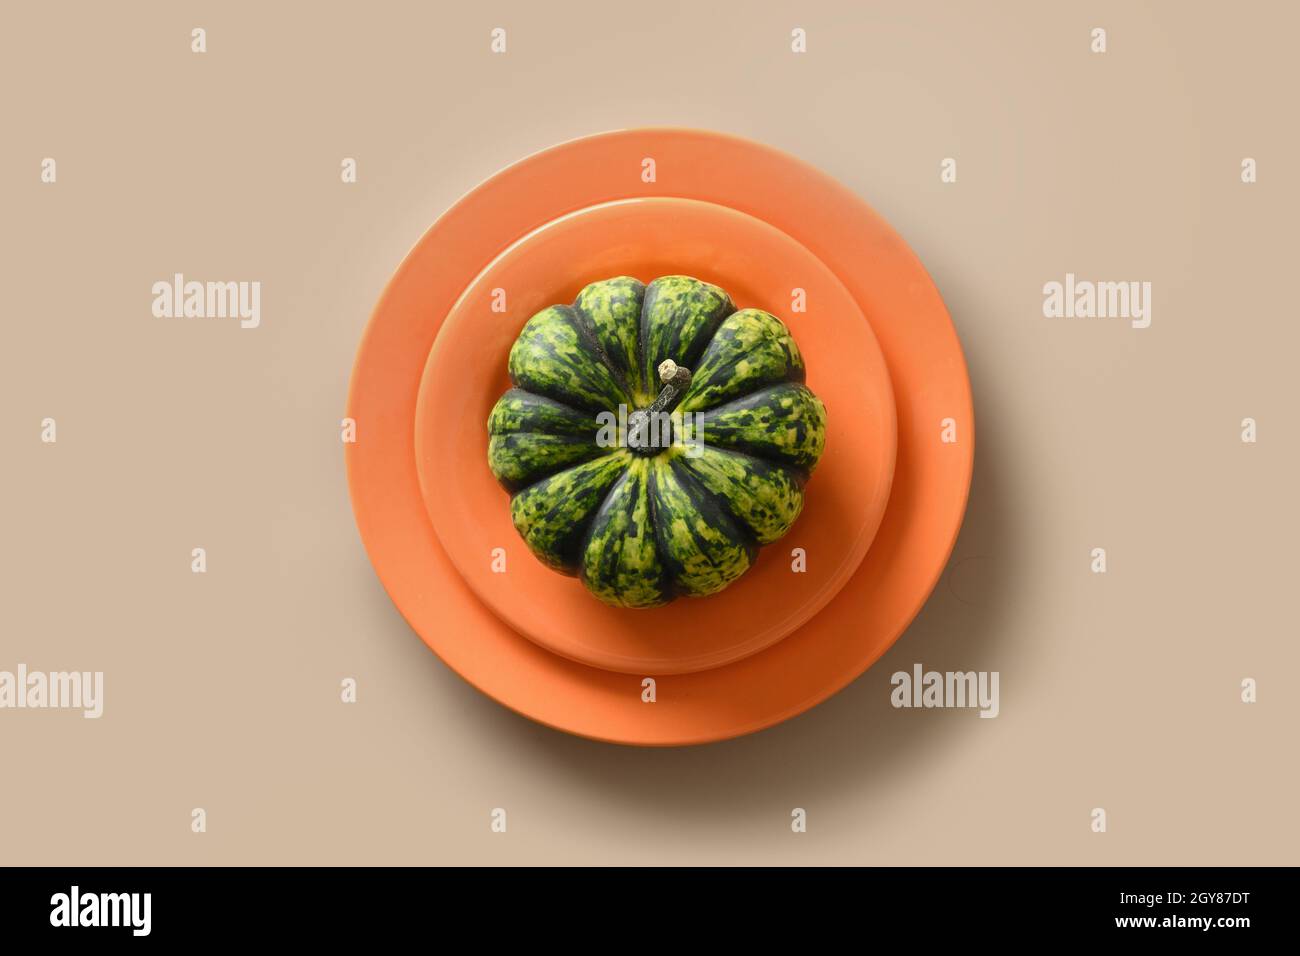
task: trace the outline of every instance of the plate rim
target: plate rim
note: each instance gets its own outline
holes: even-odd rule
[[[865,200],[817,167],[780,149],[733,134],[674,125],[618,129],[576,137],[534,152],[486,177],[438,216],[409,249],[383,287],[360,338],[349,380],[346,408],[350,418],[359,404],[359,373],[378,335],[378,324],[425,247],[443,229],[451,226],[480,191],[502,179],[515,177],[560,153],[630,138],[662,136],[689,139],[694,147],[717,142],[728,148],[756,152],[812,180],[876,226],[883,241],[905,257],[923,281],[917,288],[929,288],[945,323],[942,332],[950,333],[953,352],[945,357],[950,384],[957,385],[955,399],[961,406],[967,437],[953,453],[959,458],[950,506],[955,516],[927,551],[926,575],[917,574],[913,596],[886,638],[864,656],[785,707],[719,731],[693,731],[642,739],[594,730],[537,713],[486,688],[477,678],[454,664],[418,628],[378,566],[377,552],[386,542],[361,511],[359,485],[370,462],[362,460],[362,440],[343,445],[350,500],[363,546],[377,577],[399,612],[423,642],[454,672],[491,699],[533,721],[573,735],[606,742],[649,747],[694,745],[731,739],[774,726],[825,701],[866,672],[904,634],[929,599],[945,569],[962,526],[969,498],[975,451],[975,425],[971,383],[959,335],[934,280],[917,255]],[[536,647],[537,653],[584,671],[607,673],[571,663]],[[771,654],[798,635],[798,631],[755,657]],[[538,226],[537,222],[506,240],[499,250]],[[741,208],[781,230],[785,227],[750,209]],[[434,548],[442,550],[425,517],[426,531]],[[701,674],[717,674],[746,663],[742,661]],[[843,590],[847,590],[872,558],[870,554]],[[828,268],[854,291],[843,275],[823,259]],[[529,639],[510,632],[520,643],[535,647]],[[843,595],[842,591],[822,613],[826,614]],[[489,610],[477,607],[493,621],[500,623]],[[423,515],[417,481],[415,501]],[[460,286],[459,295],[473,278],[472,274]],[[901,410],[905,404],[896,393],[896,404]],[[466,595],[475,606],[478,601],[466,590]],[[888,523],[894,501],[883,519]],[[565,207],[551,218],[572,211]],[[890,349],[882,342],[888,363]],[[593,198],[582,205],[604,201]]]
[[[897,455],[897,410],[887,364],[874,332],[851,293],[826,265],[786,232],[758,217],[706,200],[669,196],[647,196],[597,203],[541,225],[505,249],[478,273],[446,314],[425,363],[416,400],[415,458],[423,501],[443,551],[478,600],[515,631],[553,653],[583,665],[623,674],[661,678],[723,667],[764,650],[798,630],[831,602],[860,566],[884,518],[892,485]],[[465,509],[447,505],[454,496],[453,483],[463,490],[465,483],[448,479],[449,471],[464,474],[475,454],[456,454],[454,465],[432,464],[427,450],[426,433],[421,427],[436,406],[427,391],[438,369],[455,360],[448,351],[452,318],[476,324],[466,312],[467,297],[482,287],[491,271],[505,256],[519,256],[528,242],[562,220],[571,225],[587,212],[597,217],[638,215],[671,216],[684,208],[695,214],[744,224],[772,235],[770,242],[786,247],[824,273],[827,290],[847,298],[841,305],[847,312],[832,338],[850,337],[868,352],[861,359],[872,371],[868,404],[880,408],[873,420],[880,430],[837,435],[841,442],[866,450],[867,461],[847,461],[856,476],[859,469],[874,476],[870,494],[862,493],[857,535],[844,545],[830,575],[823,575],[797,605],[779,613],[783,626],[757,630],[745,640],[735,638],[720,649],[687,657],[634,660],[626,654],[592,652],[579,641],[568,641],[556,636],[578,624],[627,628],[630,615],[645,613],[626,609],[599,612],[601,618],[583,622],[561,615],[568,627],[549,626],[540,634],[531,632],[516,599],[494,597],[491,586],[499,577],[466,569],[476,551],[468,550],[459,535],[448,536],[449,526]],[[726,600],[725,607],[712,606],[709,620],[725,622],[731,614],[743,614],[745,575],[722,595],[702,600]],[[671,605],[675,627],[691,626],[692,602],[686,598]],[[823,365],[835,350],[826,346],[824,333],[820,339]],[[500,486],[483,467],[481,481],[499,491]],[[833,379],[851,370],[840,366],[822,377]],[[552,572],[544,576],[550,585],[567,585]],[[797,524],[783,541],[798,544]],[[514,314],[513,320],[521,327],[531,306],[523,313]],[[460,335],[458,359],[465,361],[465,340]],[[846,406],[840,428],[851,428]],[[654,620],[663,625],[666,612],[656,610]],[[535,583],[529,591],[535,604],[540,599]],[[610,624],[609,614],[620,614],[623,620]],[[779,555],[765,554],[769,563],[779,560]],[[835,390],[829,387],[823,396],[829,400]],[[841,487],[848,478],[840,466]],[[501,533],[513,533],[507,521]],[[445,400],[447,387],[438,389]],[[723,281],[715,275],[709,281]],[[481,539],[475,545],[487,547]],[[862,331],[853,331],[862,322]]]

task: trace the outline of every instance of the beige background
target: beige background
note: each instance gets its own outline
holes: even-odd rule
[[[530,3],[48,3],[6,8],[0,33],[0,82],[6,101],[0,163],[6,340],[0,360],[4,470],[0,668],[104,670],[104,718],[54,711],[0,711],[0,863],[1300,863],[1296,752],[1296,347],[1297,8],[1280,3]],[[948,302],[968,352],[980,439],[969,515],[946,577],[909,633],[861,680],[811,713],[748,739],[691,750],[647,752],[570,739],[511,714],[452,675],[404,625],[369,568],[351,518],[337,429],[355,345],[387,275],[431,221],[466,190],[511,160],[578,134],[641,124],[699,125],[757,138],[819,164],[877,207],[922,256]],[[263,327],[151,318],[149,285],[178,271],[192,278],[263,281]],[[931,668],[1000,670],[1002,715],[890,709],[888,675],[919,661]],[[1154,323],[1043,319],[1041,286],[1065,275],[1154,283]],[[508,28],[509,53],[488,53],[491,27]],[[341,157],[358,158],[360,183],[339,183]],[[1109,574],[1089,573],[1089,550],[1108,548]],[[1109,53],[1089,53],[1091,27],[1109,29]],[[360,702],[339,703],[339,681],[358,678]],[[1259,704],[1239,702],[1241,678],[1259,680]],[[488,832],[494,806],[510,812],[507,835]],[[1259,160],[1259,183],[1239,182],[1243,156]],[[1259,420],[1258,444],[1238,440],[1243,416]],[[809,53],[789,53],[792,27],[808,30]],[[193,546],[208,549],[209,573],[189,572]],[[809,832],[789,832],[793,806],[809,810]],[[939,183],[944,156],[958,158],[959,182]],[[58,159],[57,185],[39,183],[44,156]],[[208,29],[208,53],[189,52],[193,26]],[[38,440],[43,417],[58,419],[58,444]],[[1108,809],[1109,833],[1089,831],[1094,806]],[[190,832],[191,807],[207,809],[208,833]]]

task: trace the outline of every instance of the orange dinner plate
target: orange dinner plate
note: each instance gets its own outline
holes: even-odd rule
[[[894,401],[884,358],[864,317],[848,291],[818,259],[782,231],[742,212],[694,199],[640,198],[594,206],[550,222],[512,245],[479,274],[444,321],[426,364],[417,401],[415,449],[424,502],[441,546],[475,594],[514,629],[556,653],[582,663],[641,676],[686,673],[733,662],[778,642],[818,612],[857,569],[883,517],[894,469],[896,444]],[[783,317],[794,334],[808,370],[807,383],[828,408],[826,450],[808,485],[805,509],[786,538],[762,549],[754,566],[727,589],[708,598],[680,599],[663,607],[639,610],[607,606],[592,596],[577,579],[557,574],[532,556],[512,525],[507,495],[487,469],[488,413],[510,383],[506,371],[509,350],[526,319],[550,304],[571,302],[588,282],[623,274],[650,280],[668,274],[688,274],[727,289],[738,308],[760,308]],[[796,288],[808,311],[790,312]],[[498,289],[505,296],[506,312],[492,311]]]
[[[346,414],[356,422],[356,441],[345,446],[350,490],[359,530],[377,575],[411,627],[447,664],[487,695],[535,720],[568,732],[612,742],[647,745],[695,744],[737,736],[779,723],[829,697],[863,672],[896,640],[926,601],[946,563],[964,514],[973,463],[973,424],[970,388],[960,344],[942,300],[920,262],[891,228],[854,194],[816,169],[777,150],[725,134],[681,129],[640,129],[595,135],[542,151],[494,175],[453,206],[424,235],[391,278],[366,328],[354,366]],[[847,291],[875,333],[893,387],[897,426],[897,460],[884,518],[863,561],[820,612],[767,648],[710,669],[658,676],[654,703],[645,701],[641,675],[594,667],[561,656],[517,632],[475,596],[438,541],[422,495],[416,453],[418,395],[431,350],[445,320],[477,277],[519,239],[562,217],[603,204],[647,197],[692,199],[737,211],[777,229],[821,263]],[[644,159],[653,159],[656,177],[643,181]],[[810,498],[818,493],[816,474],[809,487]],[[464,454],[482,460],[477,445]],[[499,352],[483,359],[499,366]],[[811,302],[806,321],[817,321]]]

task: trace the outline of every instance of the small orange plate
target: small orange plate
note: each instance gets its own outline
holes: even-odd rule
[[[597,135],[542,151],[494,175],[449,209],[418,242],[391,279],[372,314],[354,364],[346,414],[356,422],[356,442],[344,444],[352,502],[359,531],[379,579],[411,627],[452,669],[495,700],[541,723],[575,734],[612,742],[661,746],[694,744],[734,737],[777,724],[826,699],[861,674],[890,647],[922,607],[946,564],[964,515],[973,464],[974,432],[970,386],[959,341],[942,300],[918,259],[892,229],[855,194],[807,163],[760,144],[708,131],[640,128]],[[893,384],[897,426],[897,462],[885,516],[864,560],[831,601],[802,627],[763,650],[721,667],[658,677],[654,704],[642,699],[642,677],[576,663],[519,634],[475,597],[438,542],[422,498],[415,453],[417,396],[429,353],[445,318],[477,276],[513,243],[547,223],[593,205],[654,196],[695,199],[740,211],[778,228],[820,260],[848,291],[875,332]],[[656,182],[645,183],[640,176],[647,156],[655,159]]]
[[[683,673],[717,667],[765,649],[803,624],[829,601],[860,564],[883,516],[894,471],[896,440],[894,400],[884,360],[870,327],[852,297],[822,263],[784,233],[754,217],[695,199],[647,198],[600,205],[557,219],[514,244],[477,277],[446,319],[429,356],[417,401],[415,447],[424,503],[442,547],[478,597],[512,627],[555,653],[592,666],[644,676]],[[525,320],[547,305],[571,302],[589,281],[628,274],[647,280],[666,274],[689,274],[727,289],[738,308],[759,307],[784,318],[805,358],[809,386],[828,408],[827,449],[809,484],[804,511],[787,537],[762,550],[753,568],[719,595],[640,610],[611,607],[594,598],[580,582],[552,571],[532,556],[512,526],[507,495],[488,470],[486,418],[508,384],[507,353]],[[790,313],[792,290],[802,289],[808,312]],[[494,289],[506,291],[507,313],[492,312]],[[791,548],[802,548],[804,571],[793,572]],[[504,551],[505,569],[493,556]]]

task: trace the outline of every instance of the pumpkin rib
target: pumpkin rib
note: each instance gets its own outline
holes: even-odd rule
[[[696,476],[680,466],[674,457],[656,459],[660,467],[669,471],[674,481],[707,527],[719,532],[725,540],[732,542],[741,549],[745,559],[745,565],[737,571],[720,565],[714,553],[714,548],[691,522],[681,519],[687,535],[696,545],[696,552],[721,576],[718,587],[700,592],[692,589],[682,581],[689,571],[675,558],[670,544],[665,541],[665,535],[674,530],[673,522],[663,522],[655,526],[661,553],[681,569],[674,576],[679,589],[689,596],[705,596],[725,587],[751,567],[756,557],[759,546],[755,537],[746,524],[735,519],[725,503],[700,483]]]
[[[646,459],[633,459],[611,488],[587,527],[580,551],[579,579],[601,600],[623,607],[643,608],[662,605],[672,600],[676,595],[654,531],[656,518],[649,486],[650,476],[653,470]],[[639,578],[634,574],[625,576],[629,540],[648,541],[650,554],[643,564],[658,568],[658,573],[651,579]],[[592,563],[592,546],[603,523],[613,526],[619,517],[625,518],[622,528],[607,530],[607,536],[618,540],[603,546],[597,565],[598,577],[606,580],[593,582],[589,573]],[[637,528],[645,534],[628,535],[629,528],[634,525],[637,507],[643,498],[645,507],[644,524]],[[614,515],[615,508],[621,506],[617,499],[628,485],[635,485],[624,514]]]
[[[583,322],[589,327],[602,355],[613,369],[620,373],[626,391],[636,404],[644,398],[640,365],[641,350],[640,321],[644,303],[645,285],[633,277],[619,276],[589,284],[579,292],[572,306]],[[615,347],[612,351],[602,336],[602,322],[598,321],[597,310],[601,313],[607,336]],[[631,342],[627,341],[624,332],[631,332]]]
[[[807,484],[811,476],[807,469],[753,449],[740,443],[728,444],[706,440],[704,444],[708,447],[718,451],[742,456],[760,462],[769,466],[782,468],[790,472],[795,478],[801,488]]]
[[[671,359],[678,365],[691,368],[708,347],[722,322],[737,310],[728,293],[719,287],[685,276],[676,275],[659,277],[646,285],[642,306],[638,338],[640,349],[641,374],[646,383],[656,382],[656,366],[665,359]],[[689,317],[701,316],[702,330],[695,333],[695,340],[686,345],[682,343],[683,324],[679,319],[668,326],[671,332],[660,340],[651,327],[661,299],[671,300],[677,313],[685,311],[684,300],[690,303]],[[701,307],[714,299],[718,300],[712,309]],[[703,301],[689,301],[690,296]]]
[[[664,569],[664,598],[666,604],[684,594],[669,566],[669,557],[666,553],[659,535],[660,520],[657,497],[657,470],[648,460],[646,468],[646,480],[649,524],[654,540],[657,556]]]
[[[578,436],[590,434],[590,425],[597,424],[591,412],[555,398],[522,388],[512,387],[499,398],[489,415],[488,430],[490,435],[506,435],[520,432],[506,428],[502,420],[509,410],[509,402],[524,402],[533,407],[515,409],[515,414],[522,418],[530,413],[535,415],[550,410],[557,412],[560,420],[546,423],[558,426],[549,433],[560,433]]]
[[[825,409],[815,395],[802,383],[780,382],[741,396],[697,414],[705,445],[744,453],[772,464],[784,465],[802,473],[805,483],[811,476],[824,450]],[[748,412],[757,416],[766,410],[779,407],[779,402],[773,402],[779,392],[792,389],[790,398],[798,398],[816,415],[816,419],[802,424],[803,430],[815,430],[822,435],[822,441],[815,448],[804,453],[793,451],[783,458],[775,448],[764,448],[726,434],[719,435],[717,420],[720,416]],[[780,416],[774,416],[774,421],[767,426],[769,431],[783,422]],[[784,427],[799,430],[800,425],[787,423]],[[710,435],[710,422],[714,429]],[[804,463],[811,456],[811,463]]]
[[[748,527],[746,523],[734,514],[729,502],[706,487],[695,474],[680,461],[683,456],[673,456],[668,462],[678,480],[693,498],[704,501],[714,507],[700,510],[720,512],[736,525],[736,529],[749,541],[746,550],[750,552],[751,558],[756,554],[758,545],[757,538]]]
[[[811,476],[807,469],[759,452],[748,447],[706,441],[706,446],[718,451],[743,456],[770,466],[782,468],[790,472],[797,482],[800,488],[806,486]]]
[[[608,452],[596,443],[599,427],[595,416],[545,396],[512,387],[493,406],[488,421],[489,443],[488,453],[489,467],[500,484],[512,495],[567,468],[576,466]]]
[[[593,364],[590,342],[570,305],[554,305],[540,311],[526,322],[511,350],[508,367],[512,384],[520,390],[540,395],[583,411],[599,412],[630,401],[624,383],[604,361]],[[529,352],[541,353],[544,359],[538,359]]]
[[[595,455],[588,459],[571,463],[558,468],[532,481],[520,486],[515,490],[511,492],[511,499],[529,490],[537,485],[556,477],[565,471],[591,463],[601,457],[617,454],[620,449],[598,449],[602,454]]]
[[[710,446],[707,455],[695,458],[682,454],[676,460],[696,481],[704,492],[711,494],[739,526],[748,529],[758,547],[775,542],[786,534],[802,512],[804,501],[803,489],[805,482],[797,469],[778,463],[770,462],[741,452]],[[711,479],[729,483],[738,494],[725,493],[708,485]],[[739,466],[743,476],[736,475],[726,467],[733,458]],[[765,492],[773,509],[769,511],[762,506]],[[755,488],[746,483],[746,478],[756,481],[760,487]],[[780,501],[783,492],[794,500],[785,502]],[[753,507],[740,508],[742,502]],[[757,525],[769,525],[766,529]],[[717,457],[710,461],[709,455]]]
[[[489,454],[494,475],[498,481],[512,496],[567,469],[583,464],[610,453],[609,450],[594,444],[585,447],[575,442],[569,447],[581,449],[581,453],[571,459],[559,461],[551,467],[529,472],[527,479],[514,480],[497,473],[495,462],[500,456],[494,452],[494,442],[517,438],[533,439],[537,448],[547,448],[544,438],[561,437],[551,433],[535,432],[515,432],[503,435],[491,435],[489,442]]]
[[[586,345],[588,350],[607,370],[623,393],[630,408],[634,403],[635,392],[632,388],[626,375],[610,357],[600,340],[593,319],[577,307],[576,303],[567,307],[575,320],[573,324],[582,342]]]
[[[802,384],[806,379],[806,369],[802,356],[789,329],[779,317],[760,309],[748,308],[733,312],[717,327],[693,369],[694,377],[690,388],[679,404],[682,411],[706,411],[724,403],[774,385],[789,383]],[[741,366],[749,366],[742,373]]]
[[[622,462],[611,461],[608,465],[612,473],[606,474],[599,468],[600,458],[567,468],[522,490],[511,498],[512,521],[533,553],[547,565],[570,576],[577,576],[581,553],[578,549],[587,534],[588,527],[605,502],[609,491],[625,472],[629,454],[620,449],[604,457],[612,459],[621,458]],[[583,485],[559,490],[557,502],[548,509],[528,513],[528,496],[534,493],[545,494],[544,484],[562,479],[565,474],[591,468],[592,490],[596,499],[588,503],[581,500],[582,493],[587,490]],[[563,527],[567,514],[568,528]],[[577,478],[569,480],[572,486]]]

